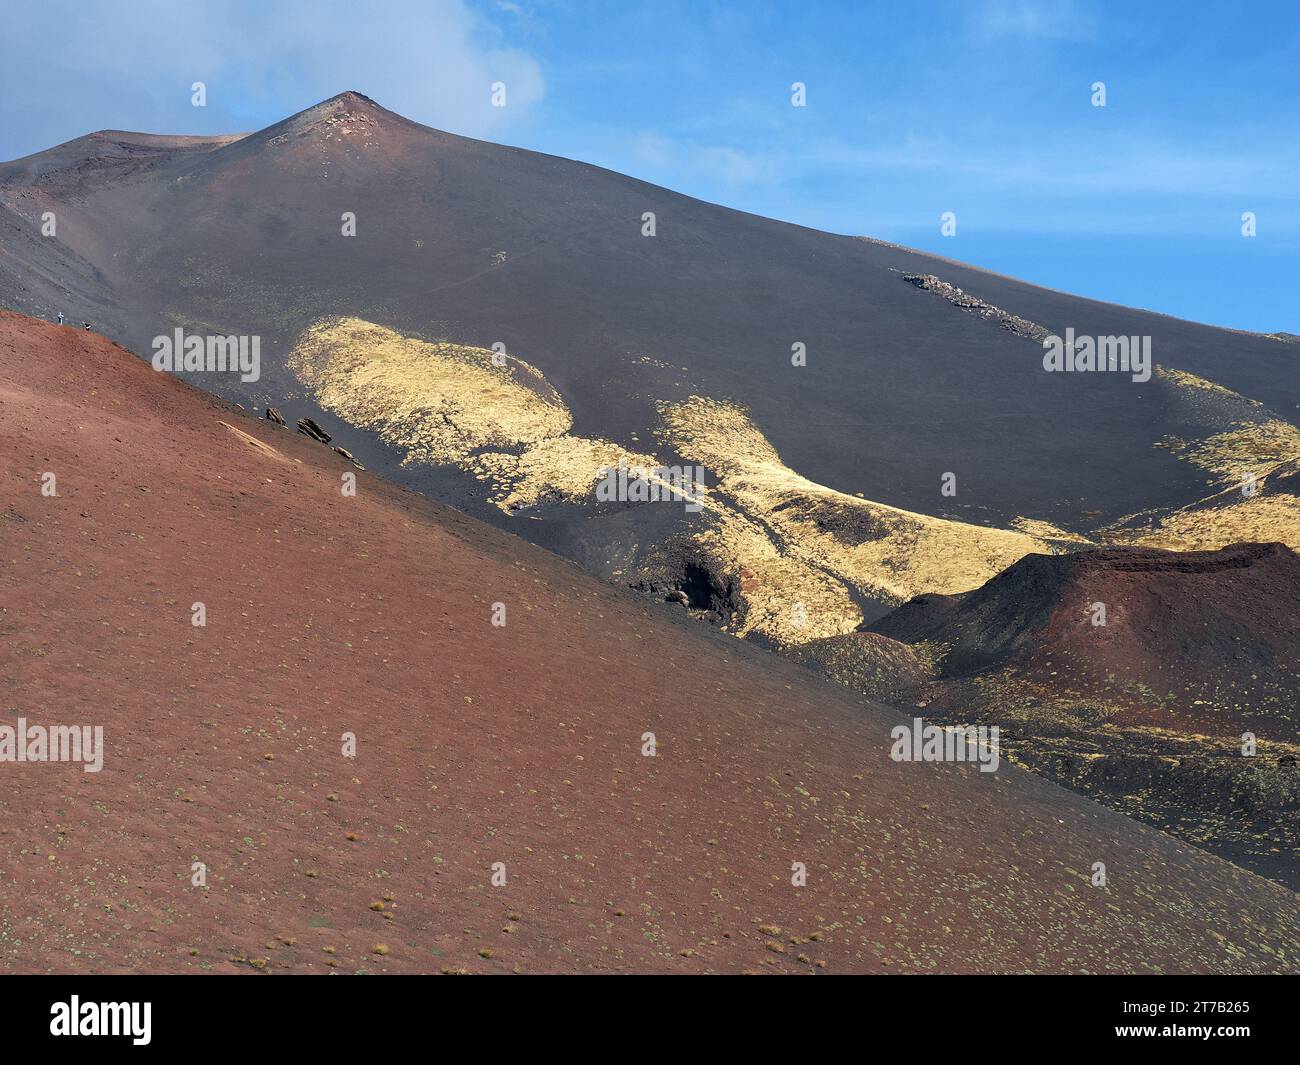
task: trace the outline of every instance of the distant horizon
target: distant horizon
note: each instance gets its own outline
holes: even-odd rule
[[[1300,46],[1300,15],[1280,1],[1189,13],[1170,4],[1135,13],[1111,1],[1086,7],[1066,0],[993,0],[974,4],[938,3],[928,14],[816,4],[734,12],[668,2],[649,11],[460,0],[382,4],[363,21],[332,0],[305,11],[270,10],[242,0],[191,11],[114,3],[14,0],[12,22],[58,28],[55,45],[32,49],[14,34],[0,51],[0,156],[11,161],[103,129],[201,137],[254,132],[344,91],[361,92],[389,110],[435,129],[598,166],[705,202],[829,233],[878,239],[1077,296],[1240,331],[1300,333],[1300,196],[1297,192],[1300,75],[1288,59]],[[215,46],[230,23],[245,26],[238,51]],[[499,82],[509,91],[506,106],[492,106],[490,87]],[[205,84],[205,107],[192,106],[191,86]],[[1242,235],[1249,212],[1256,235]]]

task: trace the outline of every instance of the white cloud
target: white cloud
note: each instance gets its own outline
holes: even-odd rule
[[[536,58],[510,45],[489,18],[461,0],[400,0],[382,7],[338,0],[275,4],[247,0],[189,5],[167,0],[137,0],[128,6],[97,0],[6,0],[5,23],[25,30],[4,36],[0,53],[0,156],[13,157],[101,128],[131,128],[154,132],[197,133],[244,131],[278,118],[351,88],[414,120],[471,136],[494,137],[517,124],[545,94],[545,79]],[[197,80],[207,83],[208,108],[190,107],[190,85]],[[489,87],[498,80],[507,84],[507,107],[492,108]]]

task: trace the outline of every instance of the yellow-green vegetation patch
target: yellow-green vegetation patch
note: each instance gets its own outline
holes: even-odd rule
[[[1181,509],[1164,516],[1150,528],[1133,530],[1118,530],[1107,535],[1108,542],[1181,551],[1216,550],[1235,543],[1250,542],[1280,542],[1300,552],[1300,498],[1286,493],[1242,497],[1238,491],[1232,490],[1226,497],[1235,500],[1217,505]]]
[[[835,618],[820,619],[800,631],[791,643],[850,631],[861,617],[846,591],[853,585],[884,602],[902,602],[922,592],[949,594],[973,589],[1030,552],[1054,552],[1063,540],[1080,541],[1079,537],[1053,529],[1051,538],[1024,531],[988,528],[911,512],[833,490],[791,471],[741,406],[694,395],[683,402],[660,404],[664,438],[680,453],[709,468],[716,477],[718,494],[733,503],[746,522],[718,523],[702,542],[738,563],[757,569],[764,553],[776,553],[818,576],[812,583],[819,599],[839,600],[841,613]],[[773,590],[772,597],[788,604],[802,598],[807,588],[793,583]]]
[[[512,511],[550,500],[573,502],[591,498],[597,483],[605,470],[617,468],[622,461],[632,472],[652,478],[658,463],[652,456],[634,453],[608,441],[564,434],[542,440],[528,446],[519,454],[495,451],[478,454],[464,461],[463,465],[490,486],[493,502],[503,510]]]
[[[1206,427],[1206,435],[1190,439],[1168,437],[1155,444],[1212,475],[1209,484],[1218,490],[1199,502],[1171,511],[1150,510],[1121,520],[1105,532],[1105,542],[1184,551],[1216,550],[1237,542],[1280,542],[1300,551],[1300,499],[1288,492],[1269,490],[1269,481],[1294,473],[1300,465],[1300,428],[1271,415],[1260,402],[1187,372],[1157,366],[1154,377],[1183,405],[1185,417]]]
[[[1241,484],[1249,475],[1259,480],[1281,464],[1300,457],[1300,429],[1277,418],[1255,423],[1238,423],[1225,430],[1199,440],[1189,441],[1170,441],[1165,443],[1175,455],[1215,475],[1221,484]]]
[[[539,370],[522,360],[485,349],[417,338],[354,317],[323,320],[305,331],[290,357],[289,366],[320,404],[353,425],[371,430],[403,453],[403,465],[458,465],[489,485],[494,504],[509,512],[550,500],[574,502],[590,496],[603,471],[624,462],[631,468],[644,469],[652,481],[659,464],[653,456],[633,452],[608,441],[571,435],[572,417],[565,403]]]
[[[693,538],[706,555],[722,568],[740,573],[739,597],[742,608],[732,630],[736,636],[760,635],[779,645],[799,644],[810,640],[852,632],[863,618],[845,582],[819,568],[796,549],[778,541],[762,525],[724,503],[714,510],[710,523]]]
[[[453,464],[481,448],[525,445],[566,433],[573,423],[569,410],[537,369],[512,357],[503,358],[486,349],[418,339],[357,318],[333,318],[306,329],[287,364],[322,406],[354,425],[375,431],[384,441],[403,451],[403,464]]]
[[[1173,454],[1215,475],[1219,483],[1240,483],[1248,474],[1260,478],[1282,463],[1300,458],[1300,429],[1271,415],[1261,403],[1200,376],[1157,365],[1154,377],[1183,411],[1183,416],[1206,426],[1206,434],[1193,439],[1166,438],[1155,445],[1168,448]]]
[[[1177,388],[1185,390],[1194,390],[1218,396],[1225,399],[1240,401],[1253,406],[1260,406],[1259,401],[1251,400],[1234,391],[1207,379],[1174,368],[1157,365],[1155,369],[1155,376]]]

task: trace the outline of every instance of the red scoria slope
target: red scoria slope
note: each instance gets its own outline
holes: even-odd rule
[[[1238,543],[1215,551],[1181,552],[1126,547],[1092,549],[1059,556],[1027,555],[974,591],[952,596],[921,595],[875,623],[874,631],[908,642],[930,641],[947,647],[942,667],[944,675],[962,677],[1006,666],[1077,690],[1125,698],[1131,703],[1110,718],[1118,724],[1146,724],[1229,736],[1249,729],[1265,737],[1294,743],[1300,735],[1300,557],[1282,543]]]
[[[638,603],[538,549],[361,473],[355,499],[339,492],[347,465],[324,446],[216,404],[93,335],[0,312],[0,723],[103,724],[107,753],[99,774],[72,764],[0,763],[0,970],[239,972],[585,971],[1294,970],[1300,962],[1296,895],[1007,765],[988,775],[957,764],[894,764],[888,756],[892,711],[856,706],[797,667]],[[1107,863],[1109,887],[1088,886],[1093,862]],[[791,886],[791,862],[807,863],[807,887]],[[207,888],[191,886],[193,862],[206,863]],[[341,735],[356,734],[356,759],[341,757]],[[642,757],[642,733],[655,732],[658,756]],[[56,473],[58,496],[41,495],[43,473]],[[491,625],[492,603],[506,603],[507,626]],[[206,604],[207,626],[191,626],[193,603]]]

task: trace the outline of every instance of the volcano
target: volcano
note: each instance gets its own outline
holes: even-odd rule
[[[711,621],[762,643],[790,646],[850,633],[917,595],[967,593],[1026,555],[1117,542],[1216,548],[1247,537],[1300,545],[1300,503],[1289,489],[1256,496],[1224,511],[1200,503],[1300,459],[1298,350],[1289,336],[1240,333],[1077,298],[867,238],[828,234],[723,208],[582,163],[458,137],[413,123],[349,91],[257,133],[204,139],[103,131],[0,167],[0,303],[48,321],[61,311],[146,358],[172,332],[259,339],[261,375],[195,374],[189,379],[230,401],[313,420],[369,469],[561,553],[601,576],[667,597],[703,580],[712,590]],[[708,470],[708,495],[701,509],[596,500],[600,471],[618,465]],[[1127,373],[1047,373],[1042,337],[1077,335],[1141,340],[1157,363],[1149,381]]]
[[[100,768],[49,761],[0,764],[0,969],[9,972],[772,972],[1288,972],[1300,957],[1300,924],[1292,892],[1006,764],[993,774],[962,764],[892,762],[890,732],[904,718],[878,703],[864,706],[795,665],[598,580],[547,551],[372,475],[322,443],[191,388],[92,333],[0,312],[0,682],[5,720],[103,728]]]

